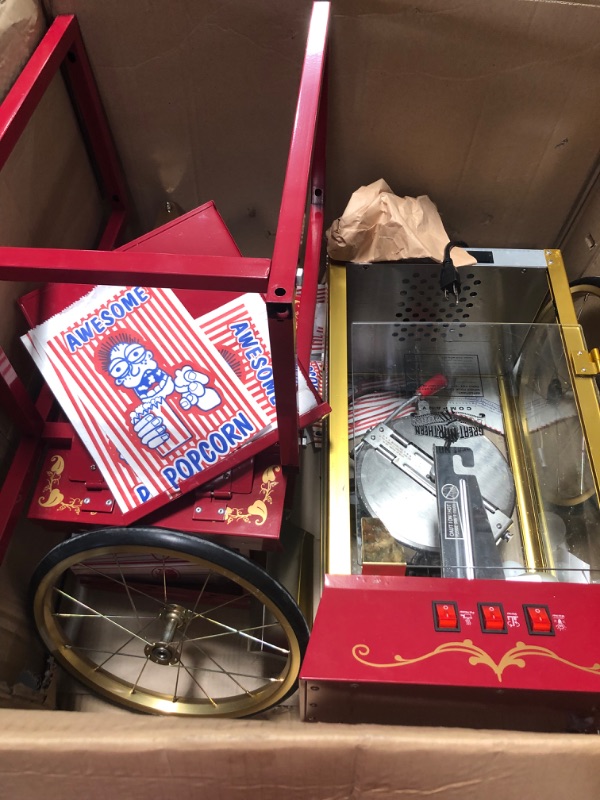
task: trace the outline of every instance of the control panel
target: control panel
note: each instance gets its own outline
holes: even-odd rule
[[[504,692],[514,690],[600,692],[600,633],[588,621],[600,612],[600,585],[539,582],[352,575],[328,576],[301,675],[314,679],[421,685],[487,687]],[[581,614],[583,608],[591,609],[589,616]],[[326,649],[327,659],[319,657]]]
[[[481,633],[508,633],[509,627],[517,628],[525,625],[530,635],[552,636],[556,634],[550,610],[547,605],[540,603],[523,604],[521,612],[512,611],[508,617],[505,613],[503,604],[498,602],[485,601],[477,603],[477,615],[481,628]],[[434,630],[441,632],[461,632],[461,612],[457,603],[452,600],[434,600],[432,604]],[[473,615],[471,610],[465,610],[464,617],[468,627],[472,624]],[[565,627],[564,614],[556,614],[557,624],[561,630]]]

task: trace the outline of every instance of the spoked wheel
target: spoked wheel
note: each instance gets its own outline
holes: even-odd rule
[[[540,443],[536,440],[544,438],[548,447],[551,436],[555,438],[555,457],[539,468],[549,501],[560,506],[572,506],[580,504],[595,495],[595,487],[578,416],[572,415],[558,421],[550,429],[531,435],[535,447]],[[581,328],[588,348],[600,347],[600,277],[584,277],[570,282],[569,287],[577,321]],[[536,319],[537,323],[550,323],[556,321],[556,312],[553,304],[550,300],[541,309]],[[553,380],[558,398],[571,383],[566,373]],[[600,388],[600,380],[597,375],[596,382]]]
[[[600,278],[591,276],[577,279],[570,282],[569,286],[577,321],[581,325],[588,348],[600,347]],[[553,303],[549,302],[539,312],[536,321],[540,323],[548,323],[557,319]]]
[[[570,289],[577,319],[583,330],[588,348],[600,347],[600,278],[594,277],[576,279],[570,283]]]
[[[148,713],[237,717],[258,713],[282,701],[293,692],[308,639],[308,627],[292,596],[264,570],[237,553],[196,537],[160,529],[109,528],[77,536],[55,547],[42,561],[31,579],[35,619],[41,637],[59,662],[83,682],[114,702]]]

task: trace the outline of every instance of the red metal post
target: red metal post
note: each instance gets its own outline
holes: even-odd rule
[[[302,292],[296,332],[296,348],[298,360],[308,372],[313,332],[323,233],[324,213],[326,145],[327,99],[327,72],[325,71],[319,109],[312,166],[309,214],[303,268]]]
[[[3,167],[49,85],[59,69],[73,41],[76,23],[73,17],[58,17],[44,36],[0,106],[0,169]]]
[[[98,246],[98,250],[111,250],[115,245],[126,220],[127,216],[126,212],[122,210],[115,210],[110,215],[99,241]]]
[[[11,420],[23,435],[41,436],[44,421],[30,397],[25,387],[16,373],[4,351],[0,347],[0,407],[7,412]]]
[[[269,328],[274,367],[274,379],[282,464],[294,466],[298,464],[297,416],[296,380],[294,303],[295,280],[301,242],[314,142],[324,70],[330,3],[316,2],[312,13],[283,190],[266,300],[269,319]]]
[[[97,171],[104,197],[108,200],[112,212],[101,242],[106,249],[112,248],[123,225],[128,211],[128,193],[116,149],[82,38],[79,26],[72,16],[74,27],[72,44],[63,63],[65,77],[72,91],[72,97],[81,122],[84,138],[87,143]]]

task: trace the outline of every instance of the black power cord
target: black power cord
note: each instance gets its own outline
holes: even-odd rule
[[[454,293],[456,305],[458,302],[461,284],[458,272],[452,261],[451,251],[454,247],[459,246],[466,247],[465,243],[454,241],[456,242],[449,241],[444,250],[443,261],[440,276],[440,286],[447,299],[449,293]]]

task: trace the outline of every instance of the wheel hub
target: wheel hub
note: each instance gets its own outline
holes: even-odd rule
[[[180,642],[174,643],[173,640],[177,631],[185,626],[191,616],[191,612],[187,609],[179,605],[168,605],[161,612],[160,617],[165,623],[161,638],[153,643],[147,644],[144,649],[145,655],[155,663],[162,665],[172,665],[178,663],[179,660]]]

